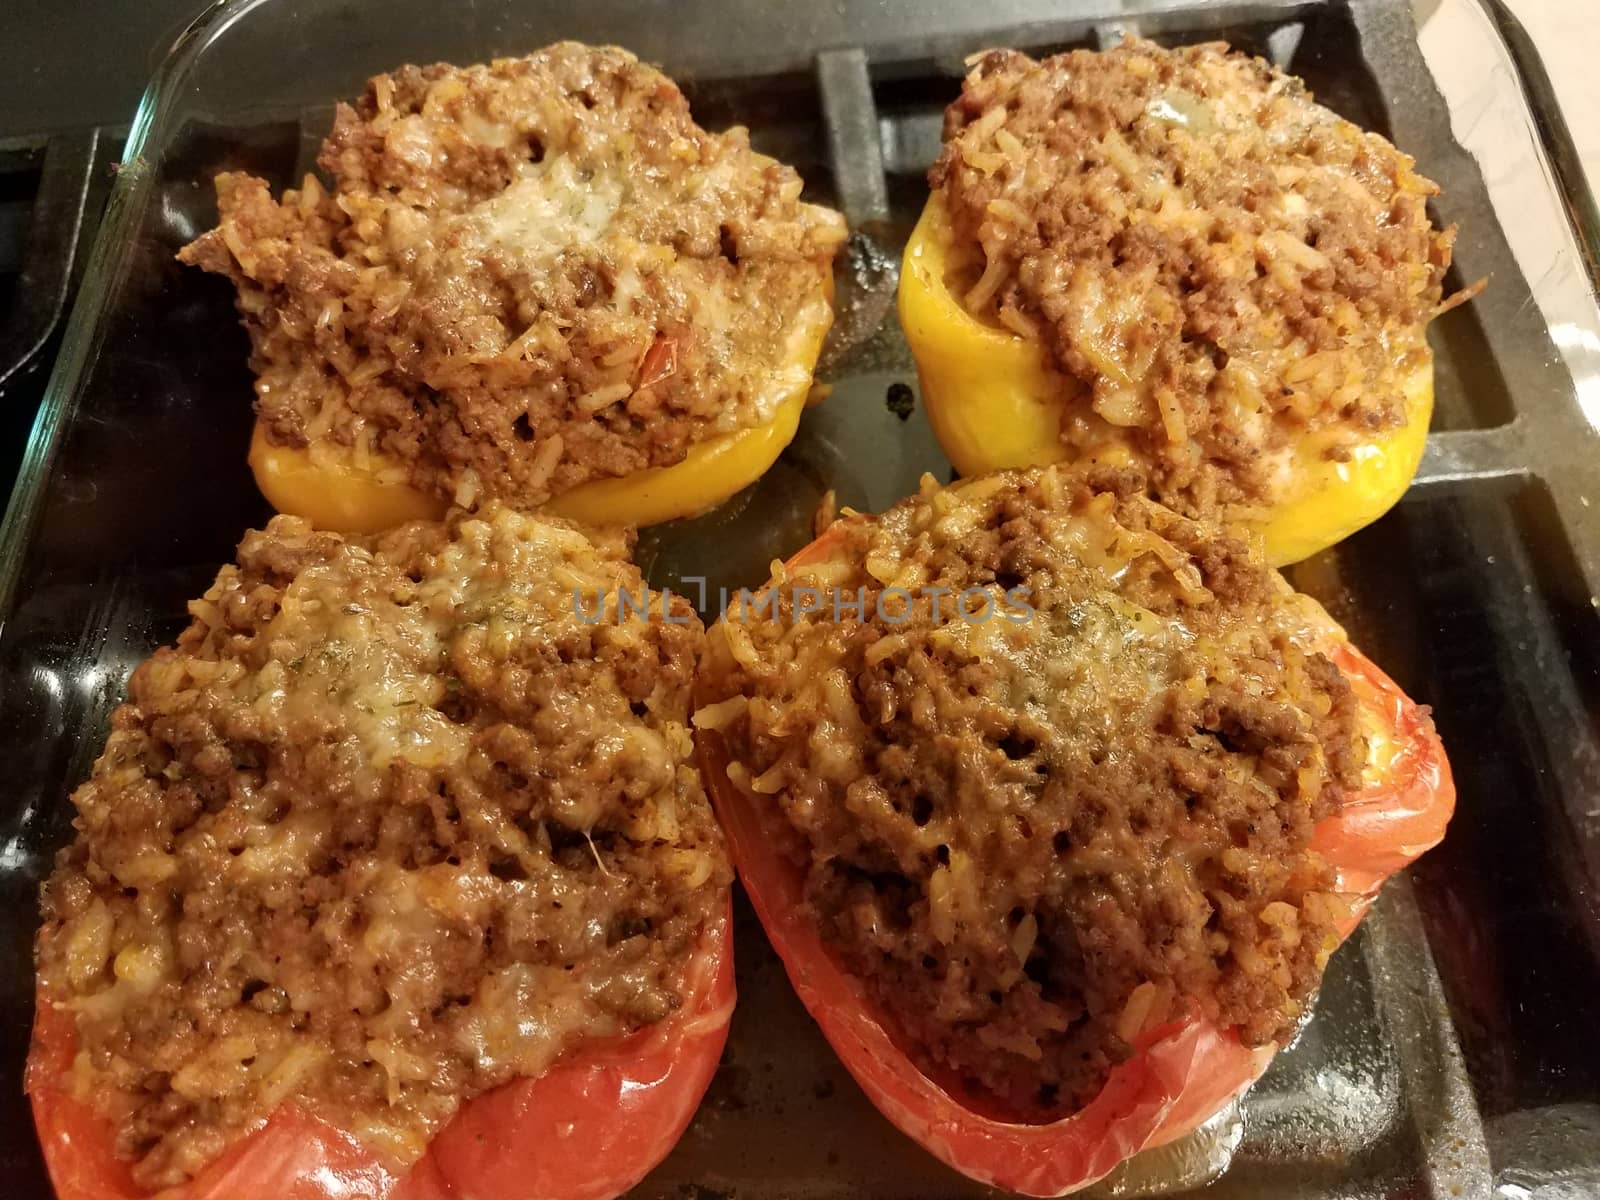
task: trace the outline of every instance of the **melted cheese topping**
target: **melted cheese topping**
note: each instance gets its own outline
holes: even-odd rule
[[[592,246],[603,239],[627,192],[627,176],[619,161],[615,169],[583,179],[570,158],[563,156],[528,167],[527,173],[473,211],[464,223],[468,237],[477,236],[479,252],[491,246],[503,246],[532,261],[549,262],[572,248]]]

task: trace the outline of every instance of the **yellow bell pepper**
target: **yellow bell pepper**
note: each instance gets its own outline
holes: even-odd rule
[[[258,420],[250,442],[249,463],[260,491],[276,511],[306,518],[317,528],[351,534],[377,533],[409,520],[441,519],[448,507],[448,501],[404,483],[380,479],[381,470],[392,474],[393,464],[379,460],[366,467],[335,451],[325,462],[314,458],[309,448],[273,445]]]
[[[1054,367],[1043,344],[974,317],[946,284],[949,224],[937,193],[929,201],[905,251],[898,300],[900,319],[917,365],[924,407],[934,433],[956,469],[964,475],[1047,464],[1067,458],[1073,451],[1061,438],[1061,426],[1083,385]],[[1331,545],[1381,517],[1405,492],[1420,463],[1433,404],[1433,359],[1424,349],[1405,385],[1405,424],[1355,447],[1347,462],[1325,458],[1322,445],[1310,441],[1293,455],[1287,492],[1265,517],[1246,518],[1263,540],[1266,556],[1275,565],[1288,565]],[[1089,459],[1122,466],[1133,462],[1132,450],[1110,430],[1104,445],[1086,452]]]
[[[683,460],[672,465],[639,470],[625,476],[592,480],[550,499],[543,511],[594,525],[646,525],[696,515],[716,506],[762,476],[793,438],[812,385],[813,371],[833,316],[831,279],[826,279],[822,296],[796,314],[782,367],[772,377],[777,399],[765,423],[720,434],[692,446]],[[408,520],[441,518],[449,506],[448,501],[394,479],[396,463],[374,457],[363,465],[337,447],[326,447],[315,458],[308,449],[271,444],[258,421],[252,437],[248,460],[261,492],[277,511],[306,517],[318,528],[361,534],[379,532]]]

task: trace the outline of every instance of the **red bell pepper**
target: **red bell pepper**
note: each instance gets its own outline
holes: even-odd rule
[[[797,836],[767,798],[748,796],[727,779],[728,753],[720,734],[696,731],[699,763],[747,892],[799,996],[857,1082],[890,1121],[946,1164],[985,1184],[1032,1196],[1060,1196],[1089,1185],[1143,1149],[1161,1145],[1194,1130],[1261,1075],[1277,1047],[1246,1048],[1235,1032],[1189,1014],[1142,1034],[1131,1058],[1114,1068],[1096,1098],[1065,1119],[1043,1124],[1015,1123],[919,1070],[895,1021],[872,1000],[861,980],[838,965],[806,910],[799,856],[783,851]],[[1338,931],[1342,940],[1354,930],[1386,878],[1440,841],[1454,807],[1454,788],[1447,760],[1430,720],[1328,619],[1323,649],[1349,679],[1364,710],[1363,728],[1371,744],[1365,784],[1337,814],[1316,826],[1312,845],[1337,871],[1339,890],[1351,906]],[[788,563],[794,569],[836,558],[845,536],[838,522]]]

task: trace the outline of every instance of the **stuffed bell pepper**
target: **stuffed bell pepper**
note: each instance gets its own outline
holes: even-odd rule
[[[1247,542],[1149,501],[1129,472],[1051,467],[933,486],[882,515],[840,519],[754,595],[740,598],[710,631],[694,720],[702,768],[744,884],[799,996],[867,1095],[896,1126],[946,1163],[980,1182],[1031,1196],[1062,1196],[1096,1181],[1132,1155],[1193,1131],[1254,1081],[1307,1017],[1329,956],[1354,929],[1385,878],[1440,840],[1454,805],[1450,771],[1429,718],[1352,645],[1317,603],[1292,591]]]
[[[1433,403],[1433,366],[1425,328],[1448,303],[1440,299],[1455,232],[1435,230],[1427,210],[1436,189],[1397,148],[1313,102],[1301,81],[1218,44],[1167,49],[1132,40],[1104,53],[1077,51],[1038,61],[1011,50],[980,55],[945,118],[944,147],[930,175],[932,194],[905,253],[899,301],[902,324],[916,359],[928,416],[948,456],[963,475],[1070,460],[1139,469],[1151,496],[1188,515],[1221,515],[1262,535],[1268,560],[1280,565],[1304,558],[1377,519],[1404,493],[1420,461]]]
[[[139,667],[92,774],[75,795],[76,833],[47,884],[38,947],[37,1019],[26,1081],[45,1158],[60,1200],[446,1200],[608,1200],[631,1187],[670,1150],[694,1113],[719,1059],[733,1005],[728,856],[692,760],[689,689],[703,630],[683,600],[648,619],[616,611],[618,588],[640,589],[621,542],[597,544],[569,525],[488,505],[480,514],[404,526],[378,539],[348,539],[285,516],[249,536],[192,612],[188,631]]]

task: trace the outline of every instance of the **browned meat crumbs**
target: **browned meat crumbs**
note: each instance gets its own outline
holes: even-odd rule
[[[1128,444],[1151,470],[1155,496],[1191,514],[1223,504],[1262,505],[1280,497],[1293,481],[1289,451],[1311,439],[1317,454],[1332,458],[1404,422],[1406,384],[1432,367],[1424,327],[1438,309],[1455,230],[1435,231],[1425,208],[1437,186],[1415,173],[1411,157],[1313,102],[1301,81],[1218,43],[1170,50],[1131,39],[1109,52],[1074,51],[1037,62],[1022,53],[996,50],[979,58],[945,117],[945,147],[929,177],[948,215],[958,255],[951,281],[972,311],[1045,343],[1075,400],[1062,439],[1085,454],[1110,443]]]
[[[224,567],[175,648],[161,649],[136,671],[92,776],[75,794],[77,836],[46,885],[38,959],[43,998],[74,1013],[79,1049],[70,1084],[116,1126],[118,1149],[144,1188],[179,1184],[288,1098],[362,1138],[395,1167],[414,1161],[461,1101],[515,1077],[538,1075],[568,1047],[658,1021],[679,1005],[683,969],[707,922],[725,906],[731,868],[690,757],[689,691],[702,628],[681,599],[673,618],[579,621],[571,592],[605,590],[641,586],[620,542],[595,545],[572,527],[490,507],[479,517],[405,526],[376,540],[347,540],[283,516],[243,540],[237,564]]]
[[[709,632],[695,722],[728,740],[732,782],[785,818],[823,936],[907,1036],[924,1069],[979,1089],[1025,1119],[1058,1117],[1087,1103],[1141,1031],[1193,1010],[1258,1044],[1290,1034],[1318,983],[1341,911],[1329,867],[1307,849],[1315,821],[1337,813],[1367,754],[1349,682],[1308,640],[1320,613],[1236,541],[1133,494],[1132,481],[1043,470],[926,489],[875,520],[845,520],[828,563],[790,568],[775,620],[726,618]],[[865,620],[847,606],[798,617],[795,588],[865,589]]]
[[[796,352],[830,323],[831,259],[846,234],[839,214],[799,200],[803,183],[793,169],[752,151],[743,128],[712,135],[695,124],[683,95],[665,75],[621,50],[567,42],[525,57],[466,67],[410,65],[372,79],[357,106],[341,105],[319,161],[336,181],[331,195],[313,177],[275,203],[265,181],[240,173],[217,177],[220,225],[181,251],[180,259],[232,278],[252,344],[259,417],[276,444],[386,456],[385,474],[469,506],[480,494],[531,506],[588,480],[678,462],[697,441],[769,420],[781,398],[807,382],[811,363]]]

